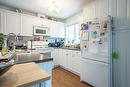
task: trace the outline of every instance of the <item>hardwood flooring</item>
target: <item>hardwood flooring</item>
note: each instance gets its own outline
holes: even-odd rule
[[[56,67],[58,68],[54,68],[52,71],[52,87],[92,87],[90,86],[89,86],[81,82],[80,83],[80,79],[79,76],[76,75],[60,67]]]

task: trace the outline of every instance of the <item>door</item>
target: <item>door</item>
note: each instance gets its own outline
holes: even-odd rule
[[[0,12],[0,32],[3,33],[4,33],[4,14],[1,10]]]
[[[50,29],[51,37],[53,37],[64,38],[65,36],[65,34],[64,23],[59,22],[51,21],[50,26],[51,24]]]
[[[68,55],[65,49],[61,49],[60,54],[60,65],[64,67],[66,67],[68,63],[67,62],[66,58]],[[61,55],[61,53],[62,53],[62,54]]]
[[[60,65],[59,64],[59,49],[54,49],[52,52],[52,56],[54,64],[54,66]]]
[[[57,30],[56,31],[58,32],[57,37],[61,38],[65,38],[65,28],[64,23],[58,22],[57,23]]]
[[[79,51],[73,51],[72,58],[72,69],[75,73],[80,74],[80,70],[81,72],[80,68],[81,70],[81,61],[80,63],[81,57],[81,52]]]
[[[5,13],[6,20],[6,24],[4,25],[6,25],[6,29],[5,33],[6,35],[10,33],[20,34],[21,32],[21,18],[20,14],[12,13],[7,13],[9,12]]]
[[[82,59],[81,62],[81,68],[82,66],[81,71],[81,80],[82,80],[94,86],[95,87],[108,87],[108,64],[107,63],[103,63],[101,62],[95,61],[84,59]]]
[[[27,36],[32,36],[33,34],[33,27],[35,23],[34,24],[34,20],[35,22],[34,17],[26,15],[22,15],[22,35]]]
[[[67,59],[68,64],[67,68],[72,71],[73,69],[72,70],[73,66],[73,60],[72,62],[73,56],[73,51],[71,50],[66,51],[68,52],[68,56],[66,57]]]

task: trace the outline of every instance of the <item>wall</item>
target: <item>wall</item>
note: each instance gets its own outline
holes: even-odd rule
[[[0,3],[0,9],[2,9],[10,11],[16,12],[16,9],[19,10],[23,11],[20,13],[30,15],[32,16],[45,15],[46,19],[51,18],[50,17],[50,16],[43,14],[32,11],[24,9],[14,7],[5,5]],[[56,21],[63,22],[63,19],[59,18],[52,17],[52,20]],[[49,19],[49,20],[50,20],[51,19]]]
[[[65,24],[65,26],[71,25],[79,22],[79,16],[82,15],[82,12],[80,12],[70,17],[63,21]]]
[[[83,14],[84,22],[89,19],[98,18],[102,18],[107,16],[108,15],[112,15],[114,18],[114,23],[115,31],[113,33],[113,51],[116,51],[119,55],[119,59],[113,61],[113,87],[130,87],[130,69],[130,52],[130,45],[129,47],[130,41],[130,9],[130,0],[94,0],[87,4],[83,11]]]

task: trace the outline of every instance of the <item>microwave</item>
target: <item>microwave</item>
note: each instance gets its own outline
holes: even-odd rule
[[[50,36],[50,29],[47,27],[38,26],[34,26],[34,27],[33,31],[34,29],[33,34],[36,35],[49,36]]]

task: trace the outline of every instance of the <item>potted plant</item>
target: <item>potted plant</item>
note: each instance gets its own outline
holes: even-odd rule
[[[3,33],[0,33],[0,52],[2,50],[2,46],[4,41],[4,37]]]

